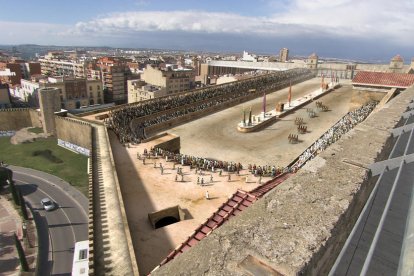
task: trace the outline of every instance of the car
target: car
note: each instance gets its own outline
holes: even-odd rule
[[[55,210],[56,205],[52,200],[48,198],[45,198],[41,200],[41,203],[44,209],[44,210],[49,211],[53,210],[54,208]]]

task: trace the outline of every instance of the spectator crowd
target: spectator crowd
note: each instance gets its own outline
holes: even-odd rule
[[[117,135],[121,143],[133,142],[138,143],[146,137],[145,132],[145,128],[158,124],[199,111],[212,107],[233,101],[233,100],[247,96],[253,92],[258,93],[260,96],[263,92],[276,90],[289,85],[289,83],[293,83],[307,79],[313,76],[313,72],[307,69],[298,69],[300,68],[261,75],[247,79],[217,86],[203,88],[181,94],[168,96],[154,99],[125,106],[110,111],[109,118],[105,121],[108,125]],[[136,123],[134,120],[140,118]]]

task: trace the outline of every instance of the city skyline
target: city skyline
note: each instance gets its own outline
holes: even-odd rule
[[[380,59],[387,60],[396,54],[402,55],[407,63],[413,56],[410,43],[414,37],[414,20],[409,16],[414,10],[414,4],[409,1],[390,2],[369,0],[363,1],[338,0],[334,1],[318,0],[314,1],[294,0],[285,0],[279,1],[263,0],[253,3],[249,1],[227,1],[223,3],[215,1],[197,3],[187,0],[181,2],[133,0],[118,2],[111,0],[100,2],[89,1],[87,6],[79,0],[57,4],[49,0],[40,2],[22,1],[21,6],[25,9],[17,9],[15,4],[8,2],[2,4],[6,12],[0,22],[2,27],[0,44],[24,44],[94,46],[100,46],[211,51],[243,51],[277,54],[280,48],[288,47],[293,55],[306,55],[315,52],[322,56],[344,58],[372,60]]]

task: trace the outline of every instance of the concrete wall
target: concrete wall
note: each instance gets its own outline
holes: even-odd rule
[[[39,117],[36,111],[31,109],[25,108],[21,108],[17,109],[8,109],[0,110],[0,130],[18,130],[22,128],[29,127],[42,127]]]
[[[77,120],[59,116],[55,116],[56,134],[57,138],[63,140],[90,150],[92,149],[92,126],[88,123]]]

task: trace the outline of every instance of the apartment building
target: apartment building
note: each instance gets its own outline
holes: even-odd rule
[[[192,89],[194,87],[195,79],[194,72],[192,69],[182,68],[176,68],[175,66],[167,65],[160,65],[159,67],[152,65],[147,65],[144,71],[141,75],[141,79],[147,83],[155,86],[164,87],[166,90],[167,95],[184,91]]]
[[[0,81],[0,109],[10,108],[11,106],[11,102],[10,97],[9,88],[7,84],[2,84]]]
[[[120,104],[127,103],[128,99],[128,93],[127,80],[132,77],[131,72],[127,64],[127,60],[123,58],[115,57],[101,57],[96,63],[96,65],[99,69],[101,77],[102,82],[104,86],[105,98],[105,103],[113,103]]]
[[[84,78],[62,77],[64,76],[54,77],[35,77],[30,80],[21,80],[21,87],[19,93],[21,98],[28,102],[33,106],[38,107],[39,105],[39,100],[38,95],[39,89],[46,88],[58,88],[60,91],[61,108],[69,110],[73,109],[77,109],[81,107],[104,103],[103,90],[102,84],[100,80],[88,80]]]
[[[41,74],[40,63],[32,62],[27,62],[23,60],[17,59],[12,59],[14,60],[0,62],[0,71],[4,71],[9,70],[12,74],[0,76],[0,80],[4,83],[14,86],[20,84],[20,80],[29,78],[33,75]]]
[[[128,85],[128,103],[132,103],[142,101],[159,97],[167,95],[166,89],[167,88],[148,84],[145,81],[141,80],[129,80],[127,81]]]
[[[40,64],[41,70],[41,74],[48,76],[69,76],[77,78],[84,78],[87,76],[86,69],[86,65],[85,61],[80,60],[76,59],[69,60],[60,52],[49,52],[45,57],[38,60]]]

